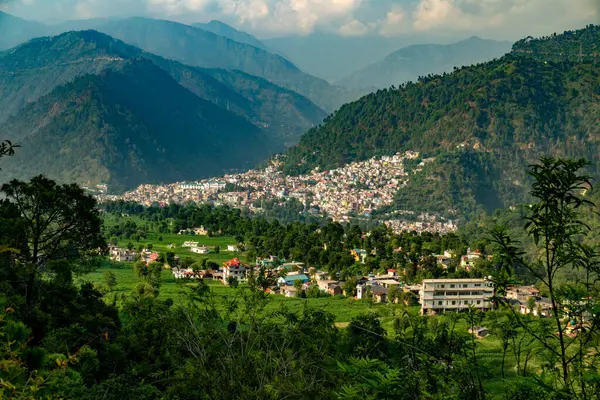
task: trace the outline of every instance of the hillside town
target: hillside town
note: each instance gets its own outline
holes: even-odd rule
[[[409,171],[404,167],[407,160],[418,161],[420,157],[418,152],[408,151],[391,156],[374,157],[366,161],[352,163],[340,168],[322,171],[317,168],[307,174],[298,176],[289,176],[280,171],[280,160],[276,157],[268,167],[220,177],[192,182],[183,182],[164,185],[142,185],[135,189],[120,196],[97,194],[99,200],[119,200],[132,201],[145,205],[194,202],[247,208],[251,213],[260,214],[263,210],[265,202],[275,201],[281,206],[290,201],[295,201],[304,206],[304,212],[310,215],[331,218],[335,221],[348,222],[355,218],[364,219],[371,218],[374,211],[386,206],[393,206],[395,194],[405,186],[413,174],[421,172],[424,165],[432,159],[426,159],[418,162],[417,167]],[[394,214],[394,219],[381,220],[396,232],[407,231],[447,233],[457,231],[459,221],[446,219],[433,214],[418,214],[410,210],[397,210]]]

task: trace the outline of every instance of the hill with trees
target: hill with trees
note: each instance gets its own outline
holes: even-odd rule
[[[447,45],[436,45],[432,44],[411,46],[403,48],[389,55],[382,60],[372,64],[337,81],[336,84],[351,88],[364,88],[369,87],[384,88],[410,81],[414,81],[423,75],[451,72],[456,67],[479,63],[499,57],[510,51],[511,43],[480,39],[476,36],[460,42]]]
[[[396,208],[429,211],[459,212],[470,215],[481,207],[493,210],[500,206],[509,206],[524,198],[528,181],[525,168],[542,154],[595,158],[598,153],[599,127],[600,69],[591,62],[576,63],[544,61],[518,53],[512,53],[498,60],[459,69],[450,74],[427,76],[416,82],[377,92],[345,106],[326,120],[322,126],[313,129],[303,136],[299,144],[288,152],[284,168],[287,173],[298,174],[316,167],[327,169],[378,155],[413,150],[436,159],[423,167],[422,179],[412,179],[408,187],[400,191]]]
[[[303,132],[322,121],[326,113],[303,96],[273,84],[263,79],[236,71],[215,70],[192,67],[148,53],[97,31],[77,31],[50,37],[38,38],[0,54],[0,85],[3,89],[0,93],[0,122],[17,113],[22,107],[79,76],[86,74],[97,74],[107,69],[118,68],[132,58],[141,57],[148,59],[167,72],[180,84],[198,96],[243,117],[263,130],[278,143],[289,146],[295,143]]]
[[[85,75],[57,88],[24,108],[0,127],[0,131],[9,132],[9,136],[22,147],[1,172],[1,177],[28,177],[40,173],[63,182],[106,182],[116,190],[130,188],[143,183],[176,181],[223,174],[228,171],[249,168],[262,161],[278,148],[267,139],[262,131],[242,118],[198,97],[180,85],[164,71],[144,58],[123,62],[119,69],[108,69],[96,75]]]

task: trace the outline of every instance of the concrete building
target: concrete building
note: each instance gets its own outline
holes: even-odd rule
[[[465,310],[471,307],[481,310],[489,310],[492,306],[490,299],[494,294],[494,288],[492,283],[486,280],[480,279],[429,279],[422,282],[421,288],[419,294],[421,309],[421,314],[451,312],[455,312]]]
[[[224,283],[227,284],[229,277],[233,277],[239,281],[245,280],[246,276],[246,271],[247,269],[245,265],[241,263],[239,259],[235,258],[229,261],[228,261],[223,264],[223,274],[222,278]]]
[[[208,247],[204,246],[200,246],[198,247],[192,247],[190,250],[193,252],[197,254],[201,254],[205,255],[210,253],[210,249]]]

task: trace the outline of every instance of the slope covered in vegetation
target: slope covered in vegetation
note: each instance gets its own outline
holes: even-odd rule
[[[417,82],[374,93],[343,107],[323,124],[304,135],[299,144],[289,151],[284,168],[287,173],[296,174],[318,167],[326,169],[374,156],[408,150],[418,151],[428,156],[445,155],[426,168],[438,170],[424,177],[427,181],[412,180],[397,207],[427,211],[440,209],[439,204],[451,203],[453,208],[471,212],[474,208],[465,204],[480,204],[491,210],[523,199],[527,177],[524,171],[527,165],[543,154],[594,158],[598,153],[600,106],[600,69],[591,62],[576,63],[547,61],[512,53],[499,60],[463,68],[451,74],[426,77]],[[431,194],[443,200],[432,207],[425,206],[422,200]],[[450,202],[447,195],[449,189],[462,194]],[[458,160],[458,164],[447,164],[448,160]]]
[[[11,138],[23,147],[1,172],[3,177],[26,177],[41,173],[61,181],[90,182],[107,182],[117,189],[129,188],[143,183],[175,181],[222,174],[231,169],[250,168],[267,157],[275,148],[259,129],[242,118],[196,96],[178,84],[161,69],[146,59],[135,59],[123,64],[121,71],[107,70],[98,75],[86,75],[58,88],[25,108],[16,116],[8,120],[0,130],[10,133]]]

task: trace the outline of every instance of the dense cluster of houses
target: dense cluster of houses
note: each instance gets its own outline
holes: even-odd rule
[[[217,179],[207,179],[195,182],[176,183],[165,185],[141,185],[136,189],[121,196],[98,195],[99,200],[119,200],[134,201],[145,205],[193,202],[218,204],[225,204],[236,207],[246,207],[256,213],[262,212],[261,201],[276,200],[282,204],[294,198],[306,206],[306,212],[318,216],[327,216],[336,221],[348,221],[352,218],[370,217],[373,211],[384,206],[391,205],[397,191],[405,186],[413,174],[421,172],[424,165],[433,159],[425,159],[415,169],[405,171],[405,161],[410,160],[418,160],[420,156],[417,152],[408,151],[391,156],[375,157],[365,161],[352,163],[340,168],[322,171],[318,168],[304,175],[296,176],[287,176],[280,171],[280,161],[276,158],[268,167],[239,174],[226,175]],[[385,222],[396,232],[408,230],[440,232],[438,233],[454,232],[457,228],[456,221],[441,219],[437,216],[425,214],[408,218],[396,218]],[[237,189],[243,191],[230,191],[232,187]],[[415,214],[410,209],[405,212]],[[226,190],[228,183],[231,187]]]

